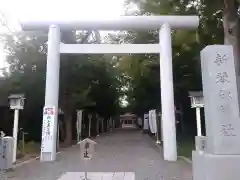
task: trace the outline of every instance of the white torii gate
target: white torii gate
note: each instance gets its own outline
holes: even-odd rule
[[[163,139],[164,159],[170,161],[177,161],[176,133],[174,107],[173,77],[172,62],[172,53],[171,30],[174,29],[196,29],[199,24],[199,20],[198,16],[120,16],[120,18],[108,20],[61,20],[61,21],[54,19],[47,21],[40,20],[21,22],[23,30],[30,30],[49,29],[48,40],[47,68],[46,73],[45,106],[46,107],[51,107],[58,110],[59,78],[60,53],[89,54],[104,54],[108,53],[115,54],[130,54],[160,53],[160,67],[161,89],[162,122],[163,132]],[[159,44],[65,44],[61,43],[60,33],[60,29],[95,30],[148,30],[159,29]],[[52,132],[50,137],[45,138],[45,127],[43,127],[42,137],[41,161],[54,161],[56,158],[56,143],[57,121],[57,112],[55,112],[52,127],[48,127]],[[44,125],[45,118],[43,122]]]

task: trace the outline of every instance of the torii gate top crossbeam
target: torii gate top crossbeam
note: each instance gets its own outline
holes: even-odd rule
[[[121,16],[115,19],[95,20],[61,20],[53,19],[46,21],[47,20],[20,21],[23,30],[35,30],[48,29],[50,25],[59,25],[61,29],[69,29],[90,30],[130,30],[128,29],[135,30],[145,30],[160,29],[161,26],[166,23],[170,25],[174,29],[196,29],[199,24],[199,16]]]

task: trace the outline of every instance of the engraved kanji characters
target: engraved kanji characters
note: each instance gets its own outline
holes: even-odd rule
[[[218,72],[216,76],[216,83],[227,83],[225,82],[229,83],[230,82],[228,78],[229,78],[227,72]]]
[[[222,126],[221,124],[221,128],[220,135],[223,136],[227,136],[225,137],[232,136],[236,136],[235,131],[234,133],[235,130],[233,126],[231,125],[233,124],[223,124]]]
[[[219,92],[219,96],[222,100],[223,99],[231,100],[232,98],[231,92],[223,89],[222,88]]]
[[[224,71],[220,72],[217,72],[216,77],[216,83],[224,85],[226,83],[230,83],[228,72]],[[222,54],[217,53],[214,62],[218,67],[223,66],[227,61],[227,56],[226,54],[220,55]],[[231,92],[226,90],[222,88],[219,91],[218,96],[219,96],[221,100],[231,100],[232,98]],[[221,113],[222,113],[226,112],[227,108],[228,107],[226,103],[222,104],[220,104],[219,109]]]
[[[214,62],[216,64],[219,66],[225,62],[227,61],[227,55],[220,55],[218,52],[216,55],[216,58]]]

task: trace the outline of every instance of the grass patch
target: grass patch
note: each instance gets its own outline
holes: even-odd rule
[[[178,145],[178,154],[179,156],[183,156],[187,157],[191,159],[192,157],[192,150],[196,149],[195,148],[195,146],[194,139],[188,138],[183,138],[179,139],[177,143]]]
[[[177,138],[177,144],[178,156],[182,156],[192,159],[192,152],[195,148],[195,138],[189,136],[191,135],[179,135]],[[151,139],[155,141],[158,139],[156,137],[155,134],[152,134],[150,133],[148,134]]]
[[[34,141],[27,142],[24,144],[24,148],[23,145],[22,141],[20,141],[18,147],[18,152],[17,152],[19,155],[20,156],[22,155],[23,156],[27,155],[34,156],[39,154],[40,152],[40,143],[32,142]]]

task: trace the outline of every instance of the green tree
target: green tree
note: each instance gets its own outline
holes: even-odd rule
[[[72,138],[72,126],[76,107],[77,108],[85,108],[89,106],[93,106],[95,111],[98,111],[104,115],[110,116],[117,112],[119,105],[118,98],[119,86],[119,82],[117,78],[118,72],[113,63],[111,58],[98,55],[93,56],[85,55],[61,55],[60,83],[59,106],[64,111],[65,137],[65,143],[70,145]],[[8,95],[9,93],[18,92],[25,93],[27,100],[24,112],[24,117],[21,118],[24,125],[34,139],[40,139],[42,119],[42,109],[44,105],[45,83],[46,70],[47,36],[46,34],[39,35],[33,34],[31,35],[23,33],[21,35],[13,36],[5,36],[3,39],[8,53],[7,60],[10,66],[10,70],[1,81],[1,95]],[[81,43],[88,40],[89,32],[63,32],[63,36],[62,38],[64,43]]]
[[[217,1],[184,1],[152,0],[141,1],[133,0],[128,0],[126,6],[136,5],[139,9],[137,11],[128,13],[126,14],[143,15],[199,15],[200,19],[200,24],[197,30],[172,30],[173,52],[173,70],[175,101],[176,106],[184,107],[185,114],[188,114],[189,108],[185,102],[188,102],[187,91],[192,90],[201,90],[201,77],[200,52],[207,44],[223,44],[224,34],[222,20],[222,9],[224,6],[223,2]],[[150,108],[156,107],[160,107],[160,97],[156,95],[160,92],[160,82],[155,81],[159,78],[159,57],[155,55],[148,56],[146,55],[142,55],[137,57],[132,57],[127,61],[122,62],[122,70],[125,78],[128,83],[128,91],[126,92],[129,99],[130,105],[132,110],[141,109],[140,112],[142,113]],[[158,42],[158,32],[153,30],[146,32],[135,32],[129,31],[118,38],[128,43],[154,43]],[[151,83],[148,82],[152,82],[152,90],[147,89],[147,87],[151,87]],[[155,99],[151,99],[152,96],[156,97]],[[192,119],[185,116],[185,119]],[[144,73],[142,73],[142,69],[145,69]]]

